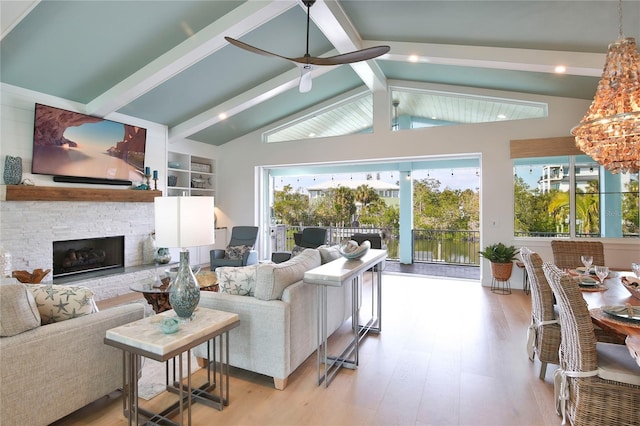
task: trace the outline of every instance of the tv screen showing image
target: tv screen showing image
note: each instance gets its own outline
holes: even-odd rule
[[[98,183],[129,183],[142,180],[144,164],[146,137],[146,129],[101,118],[40,104],[35,104],[32,173],[37,174],[52,175],[56,177],[66,177],[86,179],[88,183],[94,180]]]

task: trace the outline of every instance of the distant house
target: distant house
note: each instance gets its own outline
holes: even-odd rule
[[[358,180],[348,179],[346,180],[330,180],[307,188],[311,200],[317,199],[324,193],[329,190],[335,189],[339,187],[346,187],[354,190],[360,186],[365,185],[375,190],[378,195],[384,200],[387,205],[399,205],[399,186],[395,184],[386,182],[379,180]]]
[[[569,192],[571,184],[568,165],[545,165],[541,176],[538,181],[538,188],[542,193],[546,193],[552,190],[557,190],[565,192]],[[578,163],[575,166],[575,186],[583,192],[587,191],[590,181],[599,181],[599,166],[594,167],[594,162]],[[630,182],[631,178],[630,173],[621,175],[623,189]]]

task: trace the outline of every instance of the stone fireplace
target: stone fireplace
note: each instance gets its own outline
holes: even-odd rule
[[[120,266],[124,272],[94,272],[87,274],[61,276],[54,278],[51,273],[44,278],[43,283],[52,282],[56,284],[71,283],[88,287],[93,290],[96,300],[106,299],[130,292],[130,286],[137,282],[146,282],[154,279],[154,267],[143,264],[143,243],[154,230],[154,211],[152,202],[38,201],[2,201],[0,205],[0,246],[12,255],[12,269],[32,271],[37,268],[54,270],[54,241],[71,241],[89,239],[101,239],[107,236],[123,236],[123,252]]]
[[[77,239],[71,240],[53,241],[53,278],[84,275],[88,277],[108,273],[124,272],[124,235],[119,236]]]

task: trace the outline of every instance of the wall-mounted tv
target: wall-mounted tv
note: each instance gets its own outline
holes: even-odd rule
[[[54,181],[130,185],[135,181],[140,181],[143,175],[146,139],[146,129],[105,119],[40,104],[35,104],[32,173],[37,174],[54,175]]]

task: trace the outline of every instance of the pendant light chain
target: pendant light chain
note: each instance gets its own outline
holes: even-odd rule
[[[619,0],[618,10],[619,14],[619,39],[622,39],[623,37],[623,15],[622,0]]]

